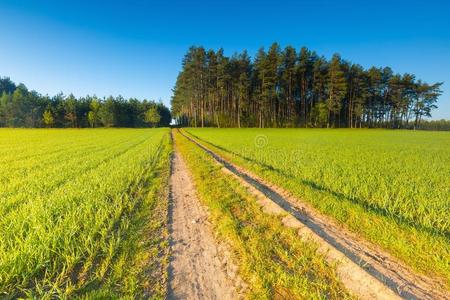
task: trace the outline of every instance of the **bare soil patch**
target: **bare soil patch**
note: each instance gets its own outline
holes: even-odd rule
[[[236,271],[229,258],[224,256],[225,246],[217,242],[210,227],[207,210],[202,206],[197,197],[194,185],[183,158],[175,151],[172,163],[172,173],[170,181],[171,193],[170,197],[169,220],[171,255],[169,266],[169,276],[168,299],[238,299],[239,295],[234,283]]]

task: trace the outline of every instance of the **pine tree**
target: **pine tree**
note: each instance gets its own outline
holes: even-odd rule
[[[250,87],[251,81],[250,83],[251,63],[250,58],[245,50],[243,53],[238,56],[238,68],[239,76],[238,85],[237,120],[237,127],[240,128],[241,126],[241,117],[243,110],[246,114],[249,108],[250,92]]]
[[[263,86],[263,94],[265,97],[267,116],[270,121],[270,127],[278,127],[279,111],[279,100],[278,96],[277,91],[279,87],[280,77],[279,71],[280,59],[280,48],[277,43],[273,43],[268,51],[267,56],[265,62],[265,80]]]
[[[145,112],[145,120],[150,126],[155,127],[157,126],[161,119],[161,117],[158,111],[156,106],[153,106]]]
[[[96,127],[98,120],[98,115],[100,108],[100,102],[94,97],[91,102],[89,106],[91,110],[88,113],[88,121],[89,123],[92,128]]]
[[[312,87],[312,102],[316,108],[321,108],[326,107],[327,94],[326,93],[326,87],[328,79],[328,63],[324,57],[317,57],[314,62],[313,66]],[[323,109],[316,109],[314,113],[318,113]],[[325,106],[321,104],[324,102]],[[317,119],[315,115],[313,118]],[[328,118],[328,112],[327,114],[327,120]],[[321,127],[324,124],[320,124]]]
[[[312,55],[310,51],[306,47],[302,47],[299,54],[298,61],[296,68],[298,84],[299,94],[300,99],[299,108],[300,121],[302,125],[306,127],[307,123],[308,106],[307,104],[308,90],[310,89],[311,73],[313,68],[312,61]],[[318,71],[319,73],[323,71],[319,69],[315,71]]]
[[[46,127],[53,127],[54,123],[54,118],[52,113],[48,108],[43,114],[43,121]]]
[[[65,117],[70,123],[72,128],[78,127],[77,126],[77,103],[76,99],[73,94],[70,94],[67,98],[64,103],[65,113]]]
[[[339,55],[335,54],[332,59],[330,63],[329,71],[328,90],[328,96],[327,105],[329,114],[327,127],[330,127],[331,121],[335,127],[336,121],[336,115],[339,113],[342,106],[342,102],[347,92],[347,83],[344,72],[342,71],[341,64],[341,59]]]
[[[281,83],[282,95],[281,99],[284,99],[284,108],[282,112],[281,112],[283,120],[287,120],[289,125],[293,125],[295,120],[295,104],[296,82],[296,68],[297,56],[296,51],[293,47],[287,46],[282,54],[281,73]]]
[[[267,97],[266,70],[266,54],[263,48],[260,48],[256,57],[254,65],[255,65],[255,74],[254,78],[255,90],[256,107],[258,122],[258,127],[263,129],[264,125],[264,113],[265,105]]]

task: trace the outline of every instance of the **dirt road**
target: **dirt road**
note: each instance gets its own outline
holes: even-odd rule
[[[207,220],[207,213],[198,200],[193,183],[183,158],[175,151],[172,163],[172,175],[170,180],[171,192],[171,201],[169,211],[169,219],[171,238],[171,258],[169,266],[169,284],[168,299],[237,299],[237,293],[223,266],[223,259],[219,255],[222,250],[216,241]]]

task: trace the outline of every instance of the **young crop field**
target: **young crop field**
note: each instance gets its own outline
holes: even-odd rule
[[[1,129],[0,137],[0,298],[31,297],[63,297],[74,296],[110,298],[143,296],[163,297],[165,290],[165,256],[160,254],[167,253],[167,188],[171,143],[168,129],[105,129],[83,130],[45,130]]]
[[[0,129],[0,298],[79,298],[86,299],[135,298],[311,299],[396,298],[445,298],[450,286],[450,198],[450,133],[432,132],[345,129],[173,129],[145,129]],[[289,201],[306,202],[308,206],[285,206]],[[378,268],[379,276],[370,269]]]
[[[372,130],[270,129],[190,129],[185,130],[202,143],[231,161],[252,171],[259,176],[287,190],[299,198],[308,202],[321,212],[332,217],[347,228],[383,248],[416,270],[425,274],[433,274],[445,280],[450,287],[450,269],[448,263],[450,259],[450,134],[445,132],[427,132]]]

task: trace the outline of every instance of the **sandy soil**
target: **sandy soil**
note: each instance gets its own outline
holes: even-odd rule
[[[222,165],[225,172],[232,174],[256,196],[260,204],[264,207],[266,212],[285,215],[283,221],[286,226],[296,228],[300,237],[311,240],[319,244],[319,251],[323,253],[330,262],[337,262],[337,271],[344,285],[353,293],[363,299],[394,299],[398,298],[413,299],[449,299],[445,286],[440,280],[415,273],[409,268],[381,249],[346,230],[327,217],[318,212],[308,204],[294,197],[286,191],[268,182],[248,171],[227,161],[205,146],[183,133],[188,138],[214,157],[218,163]]]
[[[223,257],[223,245],[218,244],[209,225],[207,211],[201,205],[196,195],[195,188],[185,163],[181,155],[175,152],[172,163],[172,173],[170,181],[171,192],[169,212],[169,228],[171,236],[171,257],[169,265],[169,276],[168,299],[235,299],[239,298],[235,284],[229,273],[236,273],[236,268],[232,267],[228,258]]]

